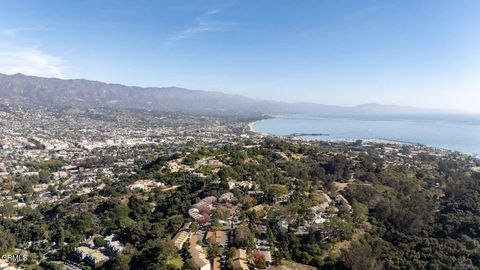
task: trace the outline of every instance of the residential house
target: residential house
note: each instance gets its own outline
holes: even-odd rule
[[[203,252],[202,247],[195,245],[189,249],[190,254],[192,257],[192,259],[198,270],[211,270],[211,265],[209,261]]]
[[[213,263],[213,269],[211,270],[220,270],[220,256],[219,258],[218,256],[214,258]]]
[[[77,259],[77,260],[81,261],[85,259],[90,254],[94,252],[94,250],[88,247],[84,246],[80,246],[75,249],[74,255]]]
[[[125,250],[125,246],[119,241],[117,240],[113,240],[117,237],[116,236],[115,234],[112,234],[105,237],[107,251],[112,255],[117,255],[115,254],[121,253]]]
[[[104,262],[109,260],[109,257],[108,257],[101,252],[99,251],[95,251],[87,255],[86,260],[88,263],[96,267],[104,263]]]
[[[132,184],[127,187],[131,190],[143,190],[148,191],[154,188],[166,186],[163,183],[157,182],[153,180],[143,179],[139,180],[138,180]]]
[[[234,269],[238,269],[247,270],[249,269],[248,264],[247,255],[247,251],[244,249],[237,249],[236,252],[233,262]]]
[[[268,266],[272,264],[272,258],[270,250],[260,250],[260,252],[264,255],[266,263],[267,263],[267,267]]]
[[[186,241],[189,237],[189,233],[188,231],[180,230],[173,238],[172,240],[176,248],[180,250],[183,246]]]

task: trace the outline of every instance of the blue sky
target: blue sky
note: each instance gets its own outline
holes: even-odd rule
[[[37,0],[27,1],[1,0],[0,5],[0,72],[9,74],[18,72],[34,75],[67,78],[83,78],[141,86],[176,86],[246,95],[251,97],[284,101],[304,101],[340,105],[353,105],[370,102],[463,110],[480,113],[480,0],[401,0],[395,1],[297,0],[177,1],[54,1]]]

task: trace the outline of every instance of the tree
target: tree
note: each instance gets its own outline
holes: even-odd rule
[[[213,219],[224,220],[228,219],[231,215],[231,211],[228,209],[223,207],[219,207],[219,208],[214,209],[212,215]]]
[[[85,232],[93,227],[94,218],[93,214],[88,212],[85,212],[79,215],[74,222],[74,226],[78,231],[82,233]]]
[[[52,175],[49,171],[45,170],[44,171],[43,169],[39,171],[39,179],[40,183],[48,183],[50,180]]]
[[[64,268],[60,265],[56,264],[52,262],[46,261],[41,261],[39,265],[40,267],[40,269],[47,270],[60,270]],[[35,269],[37,269],[36,267]]]
[[[264,255],[260,251],[256,250],[252,252],[253,262],[256,269],[264,269],[266,266],[266,259]]]
[[[277,184],[273,184],[268,187],[267,194],[270,196],[276,197],[283,196],[287,194],[288,194],[288,190],[286,186],[284,185]]]
[[[209,243],[209,244],[207,248],[207,256],[209,259],[213,259],[215,257],[220,255],[220,250],[219,248],[213,240],[212,242],[214,243]]]
[[[190,228],[191,232],[192,233],[194,234],[198,232],[199,226],[197,222],[193,221],[191,224]]]
[[[362,243],[358,241],[356,241],[351,244],[350,248],[342,253],[342,259],[346,266],[353,270],[378,270],[383,268],[381,264],[377,259],[370,246],[366,243]]]
[[[365,205],[356,201],[353,201],[352,205],[353,213],[353,221],[358,224],[360,224],[367,220],[368,216],[368,207]]]
[[[104,238],[102,237],[95,237],[93,241],[95,246],[98,247],[104,247],[106,244],[106,242]]]
[[[0,245],[0,251],[10,249],[16,246],[16,241],[14,235],[7,231],[1,227],[0,228],[0,240],[1,238]]]
[[[108,263],[107,263],[105,268],[108,269],[123,270],[127,270],[131,269],[130,266],[131,256],[128,254],[117,254],[115,258],[115,259]]]
[[[233,270],[234,264],[234,259],[236,255],[236,249],[232,247],[226,251],[226,264],[225,262],[226,269],[228,269]]]
[[[167,266],[167,260],[171,258],[176,252],[176,248],[170,240],[160,239],[156,239],[148,242],[145,247],[137,254],[132,258],[131,267],[133,269],[165,269]]]
[[[182,270],[196,270],[197,268],[194,263],[192,259],[190,258],[189,258],[185,260],[182,266]]]
[[[10,217],[14,215],[15,215],[15,209],[13,203],[8,201],[4,201],[6,202],[2,202],[2,203],[0,206],[0,214],[6,217]]]
[[[115,205],[112,209],[109,210],[108,215],[109,218],[108,225],[109,226],[113,229],[121,228],[122,229],[126,228],[135,224],[135,221],[130,218],[129,215],[131,211],[131,209],[125,204],[120,203],[120,204]]]
[[[59,228],[56,233],[55,238],[54,238],[57,243],[58,248],[59,247],[63,247],[64,246],[65,236],[65,232],[63,226],[63,224],[62,223],[59,227]]]
[[[240,226],[236,228],[235,233],[234,245],[238,247],[253,247],[254,245],[254,236],[253,234],[247,226]]]

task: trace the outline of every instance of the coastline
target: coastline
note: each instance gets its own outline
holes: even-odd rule
[[[261,132],[254,129],[254,124],[271,118],[266,118],[268,119],[264,119],[253,121],[248,123],[248,131],[262,136],[269,136],[282,138],[287,139],[299,140],[310,141],[315,141],[338,142],[344,142],[351,143],[360,140],[365,142],[385,144],[411,145],[424,145],[420,143],[408,142],[395,140],[379,138],[373,139],[374,138],[366,139],[360,139],[362,138],[354,139],[339,138],[333,139],[322,139],[310,138],[307,136],[298,136],[290,137],[287,135],[277,135],[269,133]],[[276,117],[271,117],[274,118]]]
[[[251,132],[256,133],[254,129],[253,130],[253,126],[256,121],[252,122],[250,122],[246,125],[248,126],[248,131]]]
[[[254,129],[254,124],[257,123],[270,119],[273,119],[278,117],[279,116],[271,115],[262,115],[262,118],[250,122],[249,121],[247,125],[248,127],[248,131],[253,133],[257,135],[264,136],[275,136],[275,135],[267,133],[263,133],[258,131]]]
[[[257,122],[265,120],[263,118],[262,120],[250,122],[248,124],[248,131],[255,134],[255,135],[260,136],[275,136],[275,135],[267,133],[263,133],[255,130],[253,126]]]
[[[418,146],[426,147],[436,151],[452,152],[456,152],[470,156],[476,159],[480,159],[480,153],[471,153],[464,151],[436,146],[418,142],[397,140],[384,138],[355,138],[351,139],[343,138],[330,138],[320,137],[316,138],[302,137],[301,136],[292,138],[287,135],[278,135],[270,133],[265,132],[261,132],[255,129],[255,124],[269,119],[278,118],[282,118],[282,116],[268,115],[268,117],[259,120],[253,121],[248,123],[248,130],[253,133],[260,136],[269,136],[293,140],[311,141],[315,141],[343,143],[351,143],[360,140],[367,143],[384,144],[388,144]]]

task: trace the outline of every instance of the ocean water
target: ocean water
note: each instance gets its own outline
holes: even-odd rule
[[[317,133],[328,134],[328,136],[304,136],[311,139],[328,140],[381,139],[424,144],[433,147],[459,151],[467,154],[480,155],[480,115],[445,115],[394,115],[328,116],[282,115],[252,123],[252,129],[257,132],[268,134],[285,136],[295,133],[306,133],[310,134]]]

